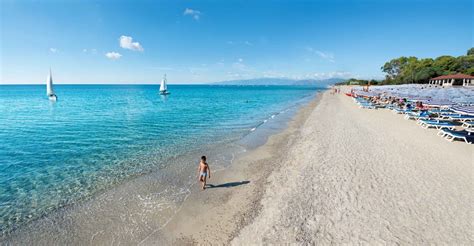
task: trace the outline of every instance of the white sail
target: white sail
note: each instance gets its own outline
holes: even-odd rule
[[[160,87],[160,92],[164,92],[167,91],[167,83],[166,74],[165,74],[161,82]]]
[[[54,95],[53,84],[51,69],[50,68],[49,76],[48,74],[46,85],[47,92],[47,96],[49,96]]]

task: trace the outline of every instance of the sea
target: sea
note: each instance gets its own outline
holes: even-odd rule
[[[38,223],[52,227],[64,227],[67,223],[69,211],[75,210],[77,218],[87,219],[87,214],[77,215],[78,207],[97,217],[99,213],[106,219],[120,212],[120,207],[112,208],[105,196],[118,187],[124,190],[117,199],[123,201],[124,206],[140,203],[139,215],[127,214],[129,220],[144,218],[142,223],[153,214],[152,228],[165,224],[186,198],[196,181],[195,173],[201,155],[206,155],[211,166],[216,170],[225,169],[240,155],[263,144],[269,136],[282,130],[298,109],[313,99],[316,93],[325,89],[308,86],[261,86],[169,85],[170,95],[165,96],[159,95],[157,85],[56,85],[54,89],[58,97],[56,103],[47,99],[44,85],[0,85],[0,242],[14,232],[38,229]],[[149,180],[147,185],[140,184],[141,180]],[[125,215],[130,208],[122,210]],[[167,211],[160,216],[160,210]]]

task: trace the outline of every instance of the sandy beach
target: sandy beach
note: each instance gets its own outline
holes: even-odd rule
[[[326,92],[300,111],[284,132],[271,137],[265,145],[246,155],[230,168],[214,175],[210,182],[215,187],[200,192],[197,185],[176,216],[162,229],[147,236],[140,244],[147,245],[159,243],[176,244],[224,244],[231,243],[235,245],[285,243],[342,244],[346,243],[421,244],[433,243],[450,244],[471,244],[473,240],[472,208],[473,186],[472,180],[474,147],[461,142],[448,142],[437,136],[435,130],[423,130],[417,124],[387,110],[370,110],[358,108],[351,98]]]
[[[473,240],[473,178],[474,146],[459,141],[449,142],[437,136],[435,130],[424,130],[413,121],[383,109],[376,110],[360,109],[352,99],[342,94],[334,95],[326,91],[301,108],[283,131],[270,137],[265,144],[242,155],[228,167],[213,173],[207,190],[201,192],[197,179],[184,202],[171,203],[178,208],[169,213],[170,220],[163,226],[163,212],[155,206],[159,201],[149,197],[166,188],[157,184],[158,176],[146,175],[104,193],[97,198],[38,221],[15,233],[3,243],[28,244],[34,242],[42,245],[61,244],[187,245],[216,245],[231,244],[235,245],[292,243],[305,244],[472,244]]]

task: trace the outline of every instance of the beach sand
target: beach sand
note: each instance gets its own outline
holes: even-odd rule
[[[341,94],[335,96],[326,91],[321,97],[302,109],[282,133],[272,136],[266,144],[242,157],[228,169],[214,174],[210,183],[218,187],[200,191],[197,184],[180,210],[164,228],[149,235],[141,241],[141,245],[158,244],[231,244],[238,245],[276,243],[342,244],[346,243],[413,244],[443,243],[448,244],[473,244],[473,182],[474,146],[459,142],[448,142],[437,136],[435,130],[423,130],[417,124],[387,110],[373,110],[361,109],[348,97]]]

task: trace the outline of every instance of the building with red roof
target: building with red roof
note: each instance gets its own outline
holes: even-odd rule
[[[444,86],[473,86],[474,84],[474,76],[458,73],[459,74],[444,75],[429,79],[429,84]]]

